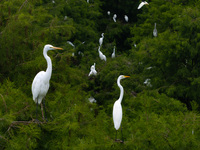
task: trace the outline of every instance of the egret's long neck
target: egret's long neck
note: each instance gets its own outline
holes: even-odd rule
[[[47,50],[44,49],[43,52],[43,54],[47,62],[46,76],[46,79],[49,80],[50,80],[52,72],[52,63],[50,58],[47,54]]]
[[[120,83],[120,80],[122,79],[118,79],[117,82],[117,84],[120,89],[120,96],[118,100],[120,101],[121,104],[123,98],[124,92],[124,90]]]

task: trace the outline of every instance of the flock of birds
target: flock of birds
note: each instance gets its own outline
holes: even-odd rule
[[[45,113],[46,115],[45,104],[45,99],[44,99],[48,91],[50,83],[49,85],[52,73],[52,64],[51,59],[47,54],[48,51],[53,50],[63,50],[62,48],[51,46],[53,45],[47,44],[46,46],[45,44],[43,51],[43,55],[47,62],[47,67],[46,71],[40,71],[35,77],[32,83],[32,91],[33,99],[36,104],[36,121],[40,122],[39,121],[37,118],[37,115],[38,105],[43,104]],[[122,108],[121,103],[123,98],[124,92],[124,90],[120,82],[123,79],[130,77],[131,76],[120,75],[117,80],[117,84],[120,89],[120,95],[118,100],[116,100],[113,106],[113,118],[114,126],[116,130],[116,139],[115,139],[117,142],[117,130],[120,128],[122,119]],[[99,40],[99,46],[98,50],[100,59],[106,61],[106,57],[100,50],[101,46],[102,47],[104,36],[104,32],[103,34],[102,32],[101,37]],[[90,70],[90,74],[89,72],[88,76],[94,75],[97,75],[97,71],[95,69],[95,63],[91,66]],[[149,4],[145,1],[146,2],[141,2],[138,7],[138,9],[142,8],[144,5],[148,5]],[[153,31],[153,35],[156,36],[157,36],[156,24],[155,22],[155,28]],[[111,57],[114,58],[115,58],[115,45]],[[75,47],[75,46],[72,42],[68,41],[66,42],[71,45],[74,49]],[[113,17],[114,22],[116,22],[117,15],[115,13]],[[149,79],[145,81],[145,85],[146,84],[150,85],[150,79]],[[126,14],[124,17],[127,22],[128,22],[128,17]],[[96,100],[92,98],[90,98],[90,101],[95,102],[96,102]],[[108,11],[108,15],[110,15],[110,11]],[[120,140],[118,141],[123,142],[123,140]],[[51,2],[55,3],[55,1],[53,1]],[[47,118],[45,116],[46,120],[47,122]],[[89,0],[86,1],[89,3]],[[84,43],[85,42],[81,43],[84,44]]]

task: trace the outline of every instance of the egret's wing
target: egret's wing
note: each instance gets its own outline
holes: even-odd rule
[[[121,105],[119,101],[117,101],[114,103],[113,110],[113,120],[115,129],[118,130],[121,124],[122,118],[122,109]]]

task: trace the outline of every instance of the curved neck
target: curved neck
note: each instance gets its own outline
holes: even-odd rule
[[[118,79],[117,82],[117,84],[120,89],[120,96],[118,100],[120,101],[121,104],[123,98],[124,92],[124,90],[120,83],[120,80],[122,79]]]
[[[47,62],[47,68],[45,73],[47,74],[45,74],[46,78],[44,79],[50,80],[52,72],[52,63],[50,58],[47,54],[47,51],[49,50],[44,49],[43,52],[43,54]]]

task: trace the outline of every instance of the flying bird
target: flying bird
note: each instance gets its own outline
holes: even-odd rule
[[[48,51],[51,50],[64,50],[61,48],[52,46],[52,45],[47,44],[46,46],[45,44],[43,51],[43,55],[47,62],[47,67],[46,71],[40,71],[35,77],[32,83],[32,90],[33,100],[35,101],[36,105],[36,117],[37,119],[37,114],[38,104],[40,105],[43,99],[43,101],[44,109],[45,111],[45,102],[44,98],[46,95],[48,91],[49,87],[49,82],[51,77],[52,71],[52,64],[51,59],[47,54]],[[46,111],[45,112],[46,114]]]
[[[113,16],[113,21],[116,22],[117,15],[115,13]]]
[[[124,15],[124,18],[127,23],[128,21],[128,16],[126,15]]]
[[[123,98],[124,92],[124,90],[121,84],[120,83],[121,79],[127,78],[131,76],[120,75],[117,80],[117,84],[120,89],[120,96],[118,100],[116,100],[113,106],[113,118],[114,126],[116,130],[116,135],[115,139],[117,142],[117,130],[120,128],[122,119],[122,108],[121,103]],[[122,138],[122,143],[123,141],[123,136]]]
[[[89,75],[87,76],[95,75],[96,76],[97,75],[97,71],[95,69],[95,62],[94,65],[91,66]]]
[[[115,58],[115,47],[114,45],[112,56],[111,54],[111,58]]]
[[[103,32],[101,35],[102,36],[99,40],[99,45],[101,46],[103,44],[104,34]]]
[[[156,37],[157,37],[157,34],[156,23],[155,24],[153,32],[153,36]]]
[[[145,5],[150,5],[145,1],[143,2],[141,2],[138,7],[138,9],[139,9]]]
[[[98,49],[100,59],[106,61],[106,57],[100,50],[100,45]]]

